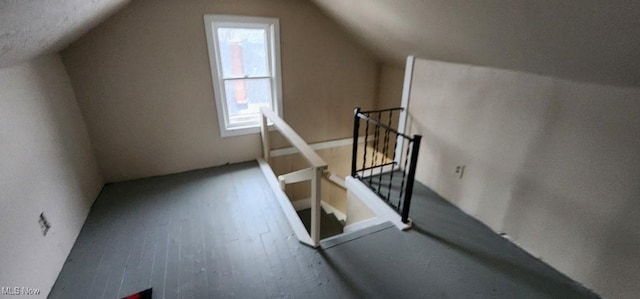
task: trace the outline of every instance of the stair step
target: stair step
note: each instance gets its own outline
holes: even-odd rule
[[[343,223],[336,218],[333,214],[328,214],[321,208],[321,218],[320,239],[323,239],[338,235],[343,233]],[[297,211],[298,215],[299,216],[308,232],[310,233],[311,215],[311,209],[306,209]]]

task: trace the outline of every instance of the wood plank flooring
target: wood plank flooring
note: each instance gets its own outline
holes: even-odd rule
[[[257,164],[250,162],[165,176],[106,185],[98,198],[50,294],[49,298],[118,298],[152,287],[154,298],[520,298],[591,298],[595,295],[491,232],[488,228],[458,210],[423,186],[417,186],[411,212],[416,228],[404,233],[392,227],[322,250],[312,249],[298,242]]]

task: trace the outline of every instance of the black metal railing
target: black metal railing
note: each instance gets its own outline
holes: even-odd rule
[[[358,179],[366,185],[391,207],[400,214],[403,222],[408,224],[408,218],[411,201],[417,161],[421,137],[420,135],[408,136],[399,132],[394,126],[394,115],[399,117],[404,108],[400,107],[371,111],[362,111],[357,107],[354,112],[354,122],[351,176]],[[364,144],[359,143],[360,136],[364,136]],[[360,123],[365,121],[364,128]]]

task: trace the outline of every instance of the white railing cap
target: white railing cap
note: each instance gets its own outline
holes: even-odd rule
[[[304,158],[310,163],[312,167],[317,168],[326,168],[327,164],[293,129],[281,118],[273,111],[268,107],[261,107],[260,110],[263,116],[269,119],[273,124],[281,133],[294,147],[298,149]]]

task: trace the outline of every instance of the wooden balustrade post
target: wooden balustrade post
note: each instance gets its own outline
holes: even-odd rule
[[[269,138],[268,121],[266,116],[262,113],[261,114],[261,135],[262,143],[263,159],[268,162],[269,162],[270,156],[270,142]]]
[[[315,246],[319,245],[320,238],[321,204],[321,180],[323,173],[324,167],[313,167],[313,174],[311,182],[311,237]]]

